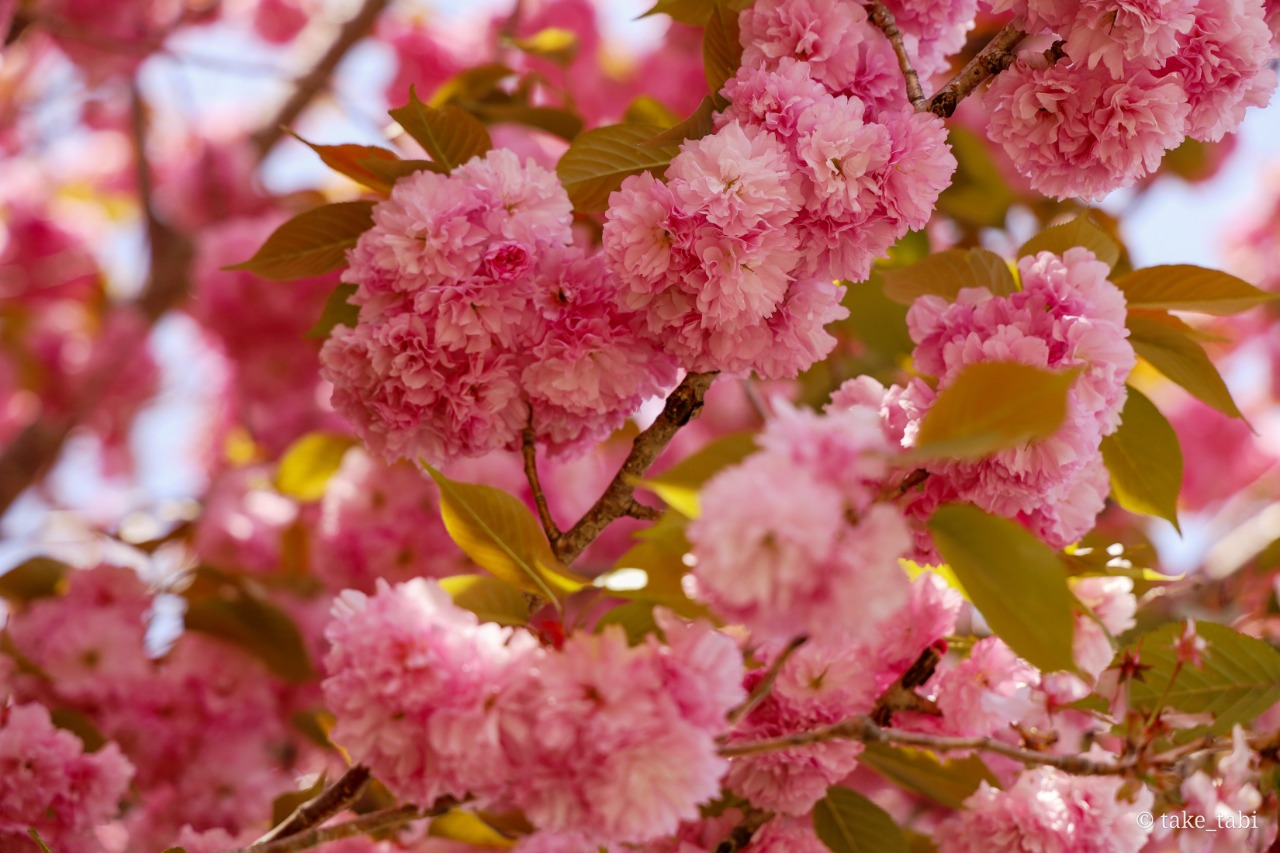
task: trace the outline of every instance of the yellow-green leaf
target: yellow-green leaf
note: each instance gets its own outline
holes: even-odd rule
[[[739,34],[738,14],[723,4],[717,4],[705,23],[703,46],[704,71],[711,95],[719,94],[727,80],[734,77],[740,64],[743,50]]]
[[[411,86],[409,103],[388,113],[413,139],[419,143],[435,163],[450,171],[474,157],[483,155],[493,147],[487,130],[479,120],[466,111],[451,105],[439,107],[428,106],[420,101]]]
[[[936,295],[952,302],[963,288],[984,287],[997,296],[1015,292],[1018,288],[1012,273],[1002,258],[982,249],[951,249],[934,253],[906,266],[883,269],[884,294],[899,304],[909,305],[922,295]]]
[[[529,36],[511,39],[511,45],[528,54],[549,59],[563,65],[570,63],[577,53],[579,46],[576,34],[571,30],[558,27],[548,27]]]
[[[1137,354],[1146,360],[1162,374],[1207,404],[1232,417],[1243,417],[1220,374],[1200,344],[1178,330],[1154,319],[1130,314],[1126,322],[1130,335],[1129,339]]]
[[[681,23],[692,26],[704,26],[717,6],[717,0],[657,0],[654,6],[644,13],[641,17],[657,14],[665,14]]]
[[[393,181],[389,181],[381,174],[369,168],[365,164],[371,161],[390,163],[400,163],[400,158],[395,152],[380,147],[357,144],[324,145],[313,143],[296,134],[291,134],[300,142],[313,150],[325,165],[337,172],[384,196],[389,195]]]
[[[945,807],[959,809],[963,807],[963,802],[977,790],[983,781],[996,788],[999,782],[977,754],[961,759],[957,758],[942,760],[928,750],[869,743],[859,757],[859,761],[899,787],[924,796]]]
[[[970,505],[948,504],[938,508],[927,524],[938,550],[960,580],[969,597],[991,628],[1013,651],[1045,672],[1075,669],[1072,653],[1075,600],[1066,583],[1067,574],[1058,554],[1016,522],[990,515]]]
[[[425,467],[440,488],[442,517],[450,537],[472,560],[501,580],[558,604],[566,594],[589,584],[570,572],[555,556],[538,522],[525,504],[513,496],[497,488],[453,481],[429,465]]]
[[[38,556],[28,559],[0,575],[0,597],[16,603],[26,603],[36,599],[59,595],[65,591],[68,575],[72,570],[69,565],[48,557]]]
[[[1113,238],[1094,223],[1087,211],[1068,222],[1045,229],[1022,245],[1018,252],[1018,258],[1046,251],[1061,255],[1069,248],[1082,247],[1090,250],[1101,261],[1114,269],[1121,257],[1122,249]]]
[[[329,481],[338,470],[347,451],[356,444],[356,440],[348,436],[323,432],[311,432],[296,440],[285,452],[280,461],[275,480],[276,489],[282,494],[307,502],[318,500],[323,497]]]
[[[930,572],[936,575],[944,581],[946,585],[958,592],[966,601],[970,601],[968,595],[959,579],[949,565],[945,564],[935,565],[922,565],[910,560],[900,558],[899,563],[910,579],[914,582],[918,577],[926,572]]]
[[[670,160],[679,152],[679,145],[642,146],[661,132],[664,128],[642,124],[620,124],[603,127],[583,133],[576,138],[558,162],[556,171],[577,211],[596,212],[607,209],[609,195],[620,187],[626,177],[648,171],[661,178]]]
[[[938,200],[938,209],[949,217],[974,230],[985,227],[1003,228],[1009,208],[1017,199],[993,158],[984,136],[962,127],[954,126],[948,129],[948,142],[957,161],[957,168],[949,186],[943,191]]]
[[[972,459],[1053,434],[1064,420],[1068,392],[1079,371],[1075,369],[1055,372],[1010,362],[979,362],[963,368],[950,385],[943,389],[921,422],[916,446],[905,455],[904,462],[939,458]]]
[[[678,146],[685,140],[698,140],[713,133],[713,116],[716,110],[712,96],[706,96],[692,114],[686,118],[669,126],[667,130],[642,143],[641,147],[657,147],[673,145]],[[656,122],[648,123],[657,125]]]
[[[724,436],[715,440],[657,476],[640,481],[638,485],[655,493],[670,506],[689,518],[697,518],[700,514],[699,492],[704,484],[723,469],[740,462],[757,450],[752,432],[740,432]]]
[[[1130,703],[1136,709],[1148,714],[1163,700],[1166,706],[1188,714],[1213,714],[1212,732],[1228,732],[1236,723],[1247,724],[1280,699],[1280,653],[1265,641],[1241,634],[1224,625],[1207,622],[1196,622],[1196,633],[1207,642],[1202,668],[1185,663],[1173,678],[1178,666],[1174,643],[1185,628],[1184,621],[1167,624],[1144,635],[1131,647],[1143,665],[1152,667],[1144,671],[1143,680],[1131,682]]]
[[[624,113],[623,119],[624,123],[637,123],[669,128],[678,124],[681,120],[667,106],[657,99],[649,95],[640,95],[631,101]]]
[[[1101,450],[1111,479],[1112,495],[1126,510],[1167,519],[1178,529],[1177,500],[1183,473],[1183,460],[1177,434],[1155,405],[1141,393],[1130,387],[1118,431],[1102,439]]]
[[[641,643],[648,634],[660,634],[653,612],[655,604],[651,601],[638,600],[628,602],[613,608],[600,617],[596,624],[596,633],[602,632],[608,625],[620,625],[627,635],[628,644],[635,646]]]
[[[441,107],[454,102],[475,102],[483,100],[496,92],[500,84],[517,73],[512,69],[499,63],[488,63],[463,70],[440,85],[432,94],[428,102],[431,107]]]
[[[530,605],[527,597],[520,589],[496,577],[476,575],[459,575],[441,579],[437,582],[452,598],[456,605],[475,614],[482,621],[511,626],[527,626],[530,615]]]
[[[477,116],[490,123],[507,122],[521,124],[551,133],[567,141],[571,141],[582,131],[583,122],[580,116],[570,110],[552,107],[532,105],[522,102],[510,103],[479,103],[471,105]]]
[[[432,819],[428,826],[428,836],[448,839],[478,847],[494,849],[509,849],[515,845],[515,841],[504,836],[488,825],[478,816],[472,812],[461,809],[454,809]]]
[[[323,205],[295,216],[278,227],[268,238],[262,247],[248,260],[225,268],[233,270],[245,270],[268,279],[287,280],[321,275],[346,266],[346,249],[354,247],[360,235],[372,227],[373,201],[349,201]]]
[[[682,579],[689,570],[683,559],[690,549],[685,533],[686,517],[676,512],[668,511],[654,524],[635,535],[639,541],[616,561],[612,571],[595,579],[594,585],[620,597],[660,604],[687,618],[694,618],[706,615],[706,607],[689,598],[682,585]]]
[[[1234,276],[1221,271],[1183,264],[1150,267],[1134,271],[1115,280],[1115,284],[1124,292],[1129,308],[1177,310],[1224,316],[1242,312],[1256,306],[1280,299],[1280,294],[1263,291]]]
[[[889,814],[862,795],[848,788],[834,786],[828,789],[826,796],[814,806],[812,818],[815,832],[820,840],[834,853],[908,853],[905,835]]]
[[[323,340],[328,338],[336,326],[354,327],[358,321],[359,307],[348,301],[356,291],[356,285],[339,283],[328,297],[320,318],[317,322],[306,334],[306,338]]]

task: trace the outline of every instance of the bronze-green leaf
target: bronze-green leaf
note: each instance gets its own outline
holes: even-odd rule
[[[307,338],[324,340],[330,336],[334,328],[340,326],[354,327],[358,321],[359,307],[347,301],[355,294],[357,287],[353,284],[339,283],[328,297],[320,318],[317,322],[306,334]]]
[[[280,794],[272,801],[272,826],[276,826],[282,823],[290,817],[298,807],[316,797],[325,789],[326,773],[322,772],[310,786]]]
[[[738,463],[756,451],[755,434],[751,432],[737,432],[718,438],[662,473],[638,482],[639,486],[655,493],[670,506],[689,518],[696,518],[700,513],[699,493],[702,486],[721,470]]]
[[[349,201],[323,205],[295,216],[278,227],[253,257],[246,261],[226,267],[232,270],[245,270],[268,279],[287,280],[321,275],[346,266],[346,250],[354,247],[360,235],[372,227],[374,201]]]
[[[1045,672],[1075,669],[1072,653],[1075,599],[1068,588],[1066,570],[1057,553],[1016,522],[991,515],[970,505],[947,504],[939,507],[927,524],[940,554],[958,577],[967,594],[991,628],[1013,651]]]
[[[1165,705],[1178,711],[1191,714],[1213,714],[1212,732],[1228,732],[1236,723],[1247,724],[1280,699],[1280,653],[1267,642],[1241,634],[1224,625],[1197,621],[1196,632],[1207,644],[1201,668],[1188,663],[1178,667],[1174,643],[1184,629],[1185,622],[1169,623],[1142,636],[1132,647],[1142,664],[1151,668],[1145,671],[1141,681],[1132,681],[1130,688],[1130,703],[1136,709],[1148,714],[1163,700]]]
[[[545,58],[562,65],[567,65],[573,60],[579,48],[578,38],[574,31],[560,27],[548,27],[529,36],[512,38],[509,42],[516,48],[531,55]]]
[[[0,576],[0,597],[21,604],[37,599],[59,595],[65,590],[67,579],[72,567],[62,562],[42,555],[28,559],[10,569]]]
[[[718,5],[718,0],[657,0],[654,6],[644,13],[641,17],[657,14],[666,14],[678,22],[691,26],[704,26]]]
[[[1243,417],[1221,376],[1201,345],[1179,330],[1149,317],[1130,315],[1125,322],[1131,334],[1129,339],[1137,354],[1146,360],[1162,374],[1207,404],[1232,417]]]
[[[717,3],[705,24],[703,46],[704,71],[711,95],[717,95],[728,80],[734,77],[740,64],[743,50],[739,34],[738,14],[724,3]]]
[[[1129,308],[1177,310],[1203,313],[1224,316],[1242,312],[1256,306],[1280,299],[1280,294],[1263,291],[1234,276],[1221,271],[1183,264],[1149,267],[1134,271],[1117,279],[1114,283],[1124,292]]]
[[[820,840],[834,853],[907,853],[907,844],[904,834],[889,814],[861,794],[847,788],[833,786],[827,790],[827,795],[814,806],[812,818],[815,832]]]
[[[642,147],[678,146],[686,140],[697,140],[709,135],[713,132],[712,118],[716,110],[715,104],[711,96],[706,96],[692,114],[652,138],[641,143]]]
[[[583,133],[576,138],[557,164],[557,173],[576,209],[581,212],[597,212],[607,209],[609,195],[620,187],[626,177],[648,171],[661,178],[668,163],[678,153],[679,145],[645,146],[640,145],[662,132],[661,127],[641,124],[621,124],[603,127]]]
[[[279,464],[275,481],[276,488],[281,493],[303,502],[315,501],[323,497],[329,481],[338,470],[346,453],[356,442],[353,438],[335,433],[311,432],[296,440],[284,453]]]
[[[511,626],[528,625],[530,614],[529,600],[519,588],[496,577],[477,575],[458,575],[441,579],[437,582],[452,598],[456,605],[475,614],[482,621]]]
[[[438,108],[422,104],[411,87],[409,103],[402,107],[391,110],[389,114],[413,139],[419,143],[435,163],[450,171],[474,157],[483,155],[493,147],[487,130],[480,120],[456,106],[446,105]]]
[[[1000,296],[1015,292],[1018,288],[1014,275],[1001,257],[982,249],[951,249],[931,254],[906,266],[884,269],[882,273],[886,297],[908,306],[921,296],[934,294],[952,302],[963,288],[986,287],[993,295]]]
[[[293,133],[296,139],[317,153],[325,165],[337,172],[384,196],[389,195],[393,181],[386,180],[384,176],[366,165],[371,161],[381,163],[401,163],[399,156],[395,152],[379,147],[357,144],[324,145],[313,143]]]
[[[691,548],[685,534],[686,518],[678,512],[669,511],[651,526],[638,532],[634,537],[640,541],[616,560],[612,571],[596,578],[592,584],[619,597],[660,604],[687,618],[694,618],[706,615],[706,607],[690,599],[683,586],[682,579],[689,569],[683,559]],[[643,573],[643,584],[638,584],[639,573]]]
[[[1018,252],[1018,258],[1046,251],[1061,255],[1069,248],[1082,247],[1090,250],[1101,261],[1113,269],[1121,258],[1122,248],[1112,237],[1094,223],[1087,211],[1068,222],[1045,229],[1022,245]]]
[[[983,781],[994,787],[999,787],[995,777],[978,755],[942,760],[928,750],[869,743],[859,757],[859,761],[899,787],[922,795],[947,808],[962,809],[964,800],[977,791]]]
[[[1177,500],[1183,473],[1183,460],[1177,434],[1153,402],[1130,386],[1122,414],[1122,421],[1118,430],[1102,440],[1101,449],[1110,477],[1113,496],[1126,510],[1167,519],[1178,529]]]
[[[921,422],[916,447],[904,455],[904,462],[938,458],[976,458],[1032,440],[1052,435],[1062,423],[1066,413],[1067,394],[1079,371],[1075,369],[1056,372],[1009,362],[979,362],[963,368],[950,385],[943,389]]]
[[[231,643],[259,659],[280,678],[293,683],[304,682],[316,677],[303,638],[292,618],[275,604],[262,597],[245,584],[223,573],[202,569],[197,571],[197,581],[184,594],[187,600],[184,622],[186,629],[202,633]]]
[[[472,560],[501,580],[558,604],[566,594],[587,585],[587,581],[576,576],[556,558],[538,522],[525,504],[515,497],[497,488],[453,481],[429,465],[425,467],[440,488],[442,517],[450,537]]]
[[[439,173],[445,173],[445,168],[431,161],[419,159],[399,160],[389,160],[377,158],[365,158],[358,161],[360,167],[375,176],[377,180],[393,187],[399,178],[422,171],[429,171]]]

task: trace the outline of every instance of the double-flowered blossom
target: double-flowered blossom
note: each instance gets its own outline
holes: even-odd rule
[[[914,515],[926,515],[942,501],[967,500],[994,514],[1016,519],[1054,547],[1069,545],[1090,529],[1108,494],[1109,481],[1099,449],[1102,438],[1116,430],[1126,396],[1125,380],[1137,360],[1127,337],[1124,294],[1107,279],[1110,270],[1087,249],[1075,247],[1060,255],[1044,252],[1018,260],[1022,290],[997,298],[984,288],[965,288],[951,304],[937,295],[918,298],[908,313],[908,326],[916,347],[912,356],[919,372],[936,377],[941,391],[968,365],[1002,360],[1052,370],[1081,369],[1069,392],[1065,422],[1052,436],[999,452],[978,461],[945,461],[925,465],[930,475],[907,509]],[[909,445],[914,442],[914,429],[937,393],[919,379],[903,390],[892,389],[885,397],[886,426],[895,437]]]
[[[1087,850],[1103,853],[1136,853],[1143,848],[1151,832],[1151,824],[1140,821],[1139,814],[1150,811],[1155,797],[1146,787],[1139,788],[1132,800],[1122,799],[1123,779],[1098,776],[1074,776],[1053,768],[1042,767],[1024,771],[1013,785],[1002,791],[982,782],[979,790],[965,801],[965,810],[943,823],[934,836],[941,853],[976,853],[994,850],[1034,850],[1052,853]]]
[[[858,639],[873,636],[879,622],[906,599],[908,583],[897,561],[910,548],[911,538],[905,519],[895,507],[873,501],[887,470],[886,455],[891,449],[880,426],[877,410],[867,406],[825,415],[782,408],[761,436],[762,451],[711,479],[702,493],[702,516],[690,526],[697,594],[724,618],[747,626],[758,640],[784,642],[799,635],[824,632]]]
[[[355,424],[367,446],[390,461],[421,456],[435,464],[513,446],[532,415],[535,433],[555,451],[567,452],[606,435],[646,399],[674,382],[674,364],[637,334],[639,319],[618,307],[604,265],[571,245],[569,199],[551,172],[500,149],[458,167],[448,176],[423,171],[397,182],[390,199],[374,207],[374,225],[351,251],[344,281],[358,286],[352,301],[361,308],[357,326],[337,328],[322,352],[323,375],[334,384],[333,406]]]
[[[0,707],[0,849],[23,851],[34,848],[27,831],[34,827],[53,849],[85,851],[97,849],[93,829],[115,816],[133,774],[133,767],[113,742],[90,754],[76,736],[54,725],[45,706],[33,703]]]

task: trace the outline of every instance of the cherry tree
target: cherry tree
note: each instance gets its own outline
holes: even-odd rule
[[[621,45],[615,4],[545,0],[442,16],[390,0],[0,0],[0,506],[5,525],[0,646],[0,849],[17,853],[607,851],[1209,851],[1276,849],[1280,739],[1279,330],[1280,182],[1270,178],[1220,235],[1226,270],[1183,264],[1137,266],[1125,242],[1129,212],[1163,181],[1209,182],[1232,158],[1236,130],[1276,89],[1280,4],[1258,0],[659,0]],[[217,113],[192,108],[217,93],[208,76],[240,81]]]

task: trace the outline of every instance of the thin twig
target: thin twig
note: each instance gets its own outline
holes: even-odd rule
[[[892,47],[905,80],[908,99],[916,111],[924,111],[927,107],[927,99],[924,94],[918,74],[912,65],[904,43],[902,34],[891,11],[882,2],[871,2],[868,7],[870,20],[885,34]]]
[[[551,514],[537,471],[535,437],[534,431],[531,425],[522,430],[522,447],[525,474],[532,491],[539,518],[550,543],[554,546],[562,534]]]
[[[705,394],[717,373],[690,373],[671,394],[658,418],[634,440],[630,453],[600,499],[571,529],[563,533],[554,546],[557,556],[568,565],[612,522],[626,515],[632,504],[636,483],[679,430],[700,411]]]
[[[322,824],[331,817],[347,808],[358,799],[370,779],[370,771],[366,766],[358,764],[350,768],[332,785],[313,798],[299,805],[288,818],[259,838],[254,844],[264,844],[292,836]]]
[[[1029,765],[1049,766],[1077,775],[1122,775],[1137,765],[1136,759],[1124,759],[1113,762],[1098,762],[1081,756],[1052,754],[1019,748],[988,737],[945,737],[880,727],[867,716],[858,716],[826,727],[765,740],[720,747],[719,754],[724,757],[741,757],[795,748],[833,740],[854,740],[866,743],[918,746],[941,752],[960,750],[979,750],[997,753]]]
[[[753,710],[767,697],[782,668],[795,652],[808,641],[808,636],[801,636],[793,639],[788,643],[771,663],[763,679],[755,685],[751,693],[743,703],[730,711],[727,717],[728,723],[732,726],[748,715]]]
[[[316,827],[276,841],[254,844],[220,853],[295,853],[313,848],[328,842],[360,835],[366,835],[392,829],[413,821],[440,815],[457,805],[451,801],[447,806],[434,807],[424,811],[413,805],[406,805],[373,812],[345,822],[326,827]]]
[[[259,160],[263,159],[283,136],[286,129],[291,126],[327,84],[334,71],[350,50],[370,32],[377,18],[388,5],[389,0],[366,0],[354,16],[344,24],[330,45],[308,72],[298,80],[291,95],[281,106],[272,119],[250,138]]]
[[[949,82],[928,101],[924,109],[943,118],[951,116],[960,102],[988,79],[1009,67],[1016,58],[1016,46],[1028,35],[1015,23],[1005,27]]]
[[[633,498],[628,504],[624,514],[629,517],[647,521],[655,521],[662,517],[661,511],[653,507],[640,503]]]

